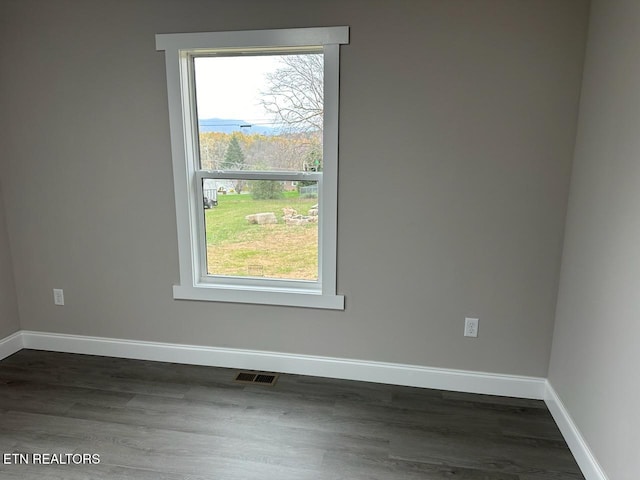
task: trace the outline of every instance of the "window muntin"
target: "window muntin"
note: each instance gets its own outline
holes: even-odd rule
[[[180,284],[174,286],[174,298],[284,305],[338,309],[344,308],[344,298],[336,293],[337,147],[339,45],[348,42],[348,26],[323,28],[157,35],[157,48],[166,52],[168,89],[180,267]],[[219,169],[212,163],[201,162],[203,151],[195,85],[196,71],[194,64],[209,57],[222,58],[226,56],[295,56],[320,53],[323,60],[324,93],[322,119],[321,146],[315,153],[315,161],[299,161],[284,168],[280,165],[253,166],[249,169]],[[257,270],[251,270],[252,275],[216,275],[215,267],[210,271],[207,247],[207,215],[212,208],[204,205],[205,191],[209,190],[205,181],[225,181],[261,182],[271,185],[279,184],[313,186],[318,193],[317,253],[318,257],[317,279],[267,278],[257,275]],[[300,129],[289,134],[306,132]]]

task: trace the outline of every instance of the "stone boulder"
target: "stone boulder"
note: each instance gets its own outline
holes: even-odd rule
[[[303,225],[318,222],[318,205],[313,205],[306,216],[298,214],[296,210],[290,207],[283,208],[283,217],[286,225]]]
[[[263,213],[260,213],[248,215],[245,218],[249,224],[256,224],[260,225],[271,224],[277,224],[277,220],[276,215],[272,212],[267,212]]]
[[[286,207],[282,209],[283,211],[283,218],[292,217],[296,215],[297,215],[297,211],[294,209],[290,207]]]

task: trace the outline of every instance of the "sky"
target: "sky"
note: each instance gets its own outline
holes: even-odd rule
[[[253,124],[265,124],[269,127],[274,117],[264,110],[259,102],[259,92],[267,89],[266,74],[275,70],[279,67],[279,56],[259,56],[243,57],[236,56],[232,57],[200,57],[195,59],[195,65],[198,117],[202,119],[214,118],[235,119],[243,120]]]

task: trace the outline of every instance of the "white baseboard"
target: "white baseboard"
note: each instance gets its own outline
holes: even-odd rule
[[[536,399],[544,399],[546,382],[545,378],[507,375],[371,361],[272,352],[140,341],[28,331],[21,331],[21,337],[24,348],[168,362],[231,368],[269,371],[409,386],[474,393]]]
[[[587,480],[609,480],[597,461],[562,402],[550,383],[545,378],[508,375],[371,361],[249,350],[141,341],[29,331],[20,331],[0,341],[0,360],[24,348],[104,356],[241,369],[269,371],[437,389],[464,392],[544,400],[584,475]]]
[[[559,428],[586,480],[608,480],[607,476],[602,469],[560,398],[550,383],[547,381],[544,399],[548,408]]]
[[[5,358],[19,351],[23,348],[23,339],[22,332],[19,331],[3,339],[0,339],[0,360]]]

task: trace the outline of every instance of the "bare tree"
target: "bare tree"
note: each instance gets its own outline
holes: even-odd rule
[[[324,75],[323,54],[306,54],[304,55],[287,55],[281,57],[282,66],[272,73],[267,74],[268,89],[262,93],[261,103],[266,110],[275,115],[277,121],[285,125],[293,131],[301,132],[323,130],[323,109],[324,105],[323,84]]]
[[[221,163],[222,163],[229,144],[229,139],[227,134],[216,132],[205,132],[199,134],[200,156],[201,168],[207,170],[213,170],[221,168]]]

